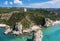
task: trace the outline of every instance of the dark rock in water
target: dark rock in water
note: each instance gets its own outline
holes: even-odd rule
[[[32,39],[27,39],[27,41],[34,41],[34,37],[36,37],[34,35],[35,31],[32,31],[33,35],[32,33]]]
[[[27,39],[27,41],[32,41],[32,39]]]

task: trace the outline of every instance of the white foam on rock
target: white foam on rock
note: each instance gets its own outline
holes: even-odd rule
[[[6,29],[4,33],[7,34],[11,32],[13,30],[11,29],[7,29],[7,31]]]

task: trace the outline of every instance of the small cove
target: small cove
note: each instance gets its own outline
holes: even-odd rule
[[[23,35],[23,37],[17,37],[13,35],[10,34],[6,35],[3,33],[5,30],[4,28],[0,28],[0,41],[26,41],[27,39],[31,39],[33,37],[28,35]]]
[[[60,24],[53,26],[46,29],[47,28],[42,29],[43,34],[43,38],[42,41],[60,41]],[[27,39],[32,39],[32,35],[28,36],[30,35],[24,35],[21,37],[16,37],[10,34],[7,35],[3,34],[3,33],[5,29],[4,28],[0,28],[0,41],[27,41]]]

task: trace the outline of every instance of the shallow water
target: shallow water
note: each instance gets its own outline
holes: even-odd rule
[[[46,28],[42,29],[42,32],[43,32],[43,38],[42,41],[60,41],[60,25],[55,25],[55,26],[50,27],[46,29]],[[32,39],[32,36],[29,36],[29,35],[23,35],[23,37],[16,37],[10,34],[10,35],[8,34],[8,35],[5,35],[3,33],[4,32],[4,28],[0,28],[0,41],[31,41],[29,39]],[[28,39],[28,40],[27,40]]]
[[[4,28],[0,28],[0,41],[27,41],[27,39],[31,39],[33,37],[31,36],[25,35],[22,37],[17,37],[10,34],[11,35],[7,34],[9,35],[4,35],[3,32],[4,32]]]
[[[60,41],[60,24],[58,25],[56,25],[46,29],[41,30],[43,31],[43,41]]]

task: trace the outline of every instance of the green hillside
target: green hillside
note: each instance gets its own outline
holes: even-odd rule
[[[42,25],[42,27],[45,23],[45,18],[50,18],[50,19],[55,21],[56,20],[60,20],[60,13],[59,15],[60,11],[55,11],[57,10],[53,11],[41,9],[35,9],[29,8],[31,9],[27,8],[27,12],[24,12],[23,9],[19,8],[0,8],[0,23],[5,23],[11,26],[12,28],[15,23],[16,25],[16,21],[18,24],[19,22],[23,24],[23,28],[29,28],[32,24],[33,26],[33,23],[37,25]],[[7,15],[7,13],[8,13],[8,14]],[[9,15],[10,14],[12,15]],[[6,16],[7,16],[7,17],[6,18]],[[10,17],[9,18],[9,16],[10,16]],[[2,18],[2,19],[1,20],[1,18]],[[8,19],[7,20],[7,18],[8,18]]]

